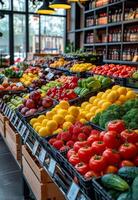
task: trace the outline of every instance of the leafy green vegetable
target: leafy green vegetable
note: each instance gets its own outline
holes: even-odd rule
[[[138,128],[138,108],[133,108],[127,112],[123,117],[122,119],[125,121],[127,128],[131,128],[136,129]]]

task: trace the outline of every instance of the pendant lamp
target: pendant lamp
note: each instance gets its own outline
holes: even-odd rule
[[[60,9],[70,9],[71,7],[71,5],[67,3],[67,0],[53,0],[49,7],[51,8]]]
[[[54,14],[56,11],[52,8],[49,7],[49,2],[47,0],[43,0],[43,4],[42,5],[37,11],[38,14]]]
[[[68,2],[72,3],[77,2],[79,2],[79,0],[68,0]]]

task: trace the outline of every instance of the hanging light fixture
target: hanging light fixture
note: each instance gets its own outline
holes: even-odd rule
[[[79,2],[79,0],[68,0],[68,2],[72,3],[77,2]]]
[[[68,2],[67,4],[67,0],[53,0],[49,7],[51,8],[60,9],[70,9],[71,7],[71,6]]]
[[[56,11],[52,8],[49,7],[49,2],[47,0],[43,0],[43,4],[42,5],[37,11],[38,14],[54,14]]]

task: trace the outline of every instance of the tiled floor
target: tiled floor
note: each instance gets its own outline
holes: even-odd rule
[[[17,164],[9,151],[1,137],[0,138],[0,200],[24,200],[23,194],[21,173],[19,168]]]

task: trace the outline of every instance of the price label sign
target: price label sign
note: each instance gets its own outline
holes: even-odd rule
[[[55,171],[56,165],[56,161],[52,158],[51,158],[48,170],[49,170],[50,174],[53,176]]]
[[[33,155],[35,155],[37,151],[39,144],[40,143],[36,140],[33,147],[32,152]]]
[[[76,199],[79,192],[79,186],[74,182],[72,182],[71,186],[67,195],[68,200],[75,200]]]
[[[51,80],[54,76],[54,74],[50,72],[49,72],[46,77],[46,79]]]
[[[46,153],[45,149],[42,148],[39,155],[39,161],[43,164],[45,160],[46,154]]]

